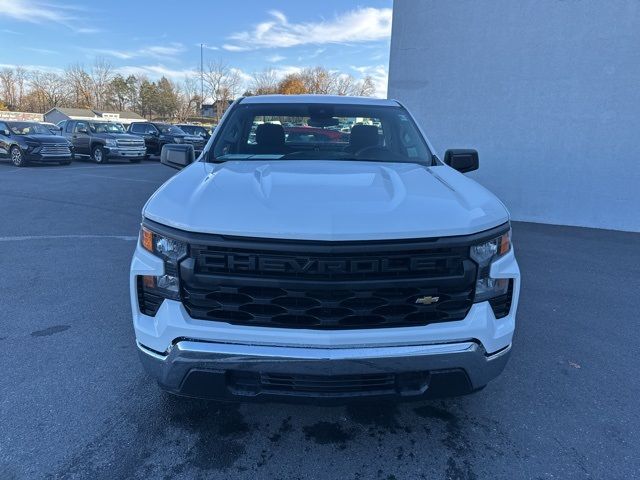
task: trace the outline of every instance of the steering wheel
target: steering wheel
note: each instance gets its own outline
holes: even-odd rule
[[[381,146],[377,145],[373,145],[362,148],[354,153],[355,157],[367,157],[367,155],[373,157],[372,160],[397,161],[407,161],[407,157],[391,150],[386,147]]]
[[[355,154],[357,156],[363,155],[369,153],[375,152],[386,153],[390,153],[390,151],[385,147],[377,145],[371,145],[362,148],[356,151]]]

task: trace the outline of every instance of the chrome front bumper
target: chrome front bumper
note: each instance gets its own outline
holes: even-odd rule
[[[333,377],[347,378],[351,376],[381,374],[403,374],[422,371],[426,378],[424,387],[405,392],[398,390],[394,393],[400,396],[426,397],[431,393],[434,375],[458,372],[468,379],[468,391],[458,392],[453,394],[468,393],[481,388],[502,372],[510,354],[511,345],[489,356],[480,344],[472,341],[453,343],[389,347],[345,348],[310,348],[246,345],[183,340],[178,342],[165,355],[155,352],[138,343],[139,353],[146,371],[157,380],[162,388],[173,393],[192,396],[221,398],[256,397],[263,399],[282,397],[281,393],[260,390],[237,392],[229,384],[229,374],[243,373],[258,376],[265,373],[272,374],[323,378],[329,381]],[[297,396],[294,391],[283,394],[291,398]],[[307,392],[299,396],[313,396]],[[353,391],[354,396],[363,396]]]

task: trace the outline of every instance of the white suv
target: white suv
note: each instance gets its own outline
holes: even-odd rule
[[[230,107],[197,162],[189,145],[166,145],[162,151],[162,163],[178,168],[189,166],[160,187],[144,206],[140,240],[131,263],[131,300],[137,344],[143,364],[164,389],[175,394],[222,399],[346,400],[361,397],[424,398],[470,393],[483,387],[503,370],[510,352],[521,278],[510,240],[509,212],[495,196],[462,174],[479,166],[475,150],[448,150],[441,162],[409,112],[398,101],[348,97],[275,95],[240,98]]]

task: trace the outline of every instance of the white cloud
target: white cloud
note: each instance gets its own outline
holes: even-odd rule
[[[138,76],[143,75],[152,78],[157,78],[164,76],[170,79],[178,81],[184,80],[185,77],[190,76],[198,75],[197,71],[193,69],[172,69],[160,64],[156,65],[126,66],[117,67],[114,71],[124,76],[133,75]]]
[[[387,98],[388,80],[388,71],[386,65],[374,65],[372,66],[351,66],[352,69],[360,73],[363,77],[370,76],[374,83],[376,89],[375,94],[376,97]]]
[[[77,33],[95,33],[99,31],[98,29],[81,27],[79,26],[83,19],[79,14],[83,11],[76,7],[68,5],[60,4],[55,5],[37,0],[0,0],[0,17],[4,17],[19,21],[37,24],[52,23],[63,25]]]
[[[278,11],[270,11],[271,19],[256,25],[253,30],[235,33],[229,37],[229,42],[221,47],[232,52],[253,50],[264,48],[284,48],[308,44],[339,44],[368,42],[389,39],[391,32],[392,8],[359,8],[336,16],[331,20],[323,20],[315,22],[290,23],[285,15]]]
[[[5,68],[12,69],[21,68],[28,71],[33,72],[45,72],[49,73],[50,72],[60,74],[64,74],[64,69],[57,67],[46,66],[40,65],[29,65],[19,64],[21,65],[13,64],[0,64],[0,70]]]
[[[136,50],[101,49],[85,49],[95,55],[108,56],[124,60],[143,57],[161,59],[165,59],[174,57],[185,51],[185,47],[180,43],[172,43],[168,45],[160,45],[144,47]]]
[[[267,61],[273,63],[277,63],[282,61],[286,59],[286,57],[279,55],[276,54],[266,58]]]

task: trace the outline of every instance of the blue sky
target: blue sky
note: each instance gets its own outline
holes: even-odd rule
[[[205,61],[222,60],[241,71],[246,78],[252,72],[272,67],[282,74],[307,66],[321,65],[360,77],[369,73],[376,83],[378,96],[385,96],[389,49],[392,0],[361,0],[352,2],[343,0],[304,1],[300,0],[261,1],[255,0],[180,1],[114,0],[100,2],[92,0],[0,0],[0,45],[4,46],[0,55],[0,67],[21,65],[29,69],[61,70],[71,64],[82,63],[89,68],[96,56],[108,59],[120,73],[143,73],[152,78],[165,75],[179,81],[188,73],[199,68],[201,42],[206,44]]]

